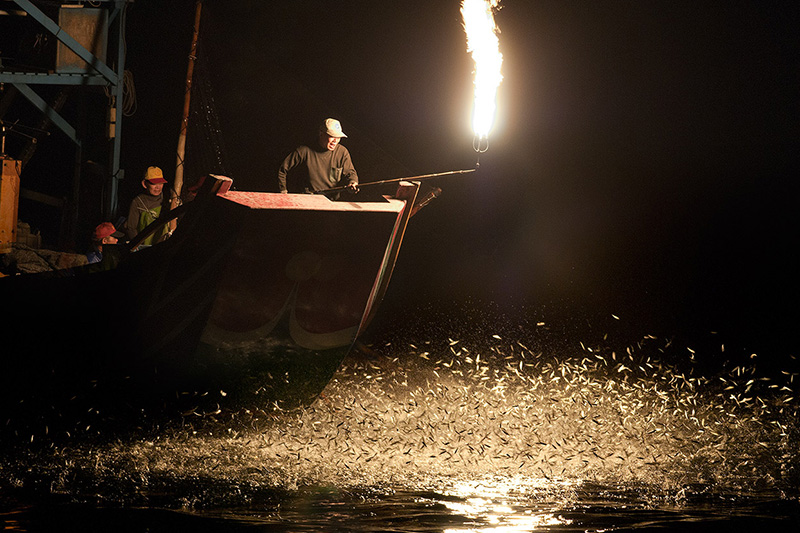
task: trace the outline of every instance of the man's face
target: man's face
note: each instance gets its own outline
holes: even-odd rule
[[[163,189],[163,183],[152,183],[145,180],[144,183],[148,193],[153,196],[157,196],[161,194]]]
[[[324,132],[322,132],[319,137],[320,145],[330,151],[333,151],[339,143],[340,139],[341,138],[329,136]]]
[[[102,244],[116,244],[118,243],[118,239],[112,235],[105,237],[102,240]]]

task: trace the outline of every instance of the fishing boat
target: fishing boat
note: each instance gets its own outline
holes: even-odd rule
[[[313,403],[374,316],[388,286],[409,218],[419,205],[419,181],[398,181],[396,193],[370,202],[333,201],[324,195],[262,193],[233,191],[229,177],[209,176],[195,199],[156,221],[126,245],[104,246],[103,262],[76,268],[0,279],[3,306],[0,312],[5,339],[16,338],[18,349],[3,349],[2,393],[5,404],[57,396],[63,401],[99,387],[125,396],[125,401],[187,393],[232,402],[245,398],[249,405],[293,406]],[[179,221],[172,237],[144,249],[138,243],[175,218]]]

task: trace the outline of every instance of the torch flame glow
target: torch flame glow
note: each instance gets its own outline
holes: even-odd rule
[[[475,66],[475,85],[473,119],[473,130],[479,145],[487,138],[492,127],[495,115],[497,90],[502,79],[501,69],[502,61],[502,55],[499,50],[498,30],[495,24],[493,13],[498,7],[500,0],[463,0],[461,9],[467,40],[467,51],[471,53]]]

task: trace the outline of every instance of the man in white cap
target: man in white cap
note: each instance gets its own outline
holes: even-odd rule
[[[317,140],[317,147],[300,146],[287,156],[278,170],[278,184],[280,193],[297,192],[311,193],[340,186],[346,186],[351,192],[358,192],[358,177],[354,169],[348,149],[340,144],[340,140],[347,137],[342,130],[340,121],[328,117],[320,127]]]

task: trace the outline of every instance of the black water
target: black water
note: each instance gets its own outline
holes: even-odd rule
[[[477,326],[473,322],[457,327],[440,322],[437,330],[392,333],[371,339],[370,349],[351,354],[319,400],[307,408],[287,411],[259,403],[185,411],[179,415],[142,417],[128,432],[101,419],[106,406],[98,405],[91,425],[33,431],[29,425],[6,422],[0,481],[0,518],[7,531],[401,531],[405,532],[642,531],[800,531],[800,470],[798,368],[793,356],[762,369],[757,355],[740,356],[721,343],[690,346],[674,338],[650,335],[623,338],[613,333],[579,339],[558,325],[536,320],[524,323],[497,320]]]
[[[299,494],[288,497],[280,504],[207,511],[158,508],[119,507],[113,508],[71,504],[53,504],[9,512],[4,515],[6,530],[34,531],[244,531],[294,532],[299,531],[401,531],[405,532],[474,531],[490,532],[561,531],[743,531],[758,527],[768,531],[797,531],[797,506],[786,502],[764,501],[736,503],[728,501],[654,505],[621,504],[616,501],[603,504],[603,492],[585,494],[589,502],[562,503],[518,498],[509,505],[497,504],[494,510],[473,510],[459,498],[432,492],[387,492],[379,495]]]

